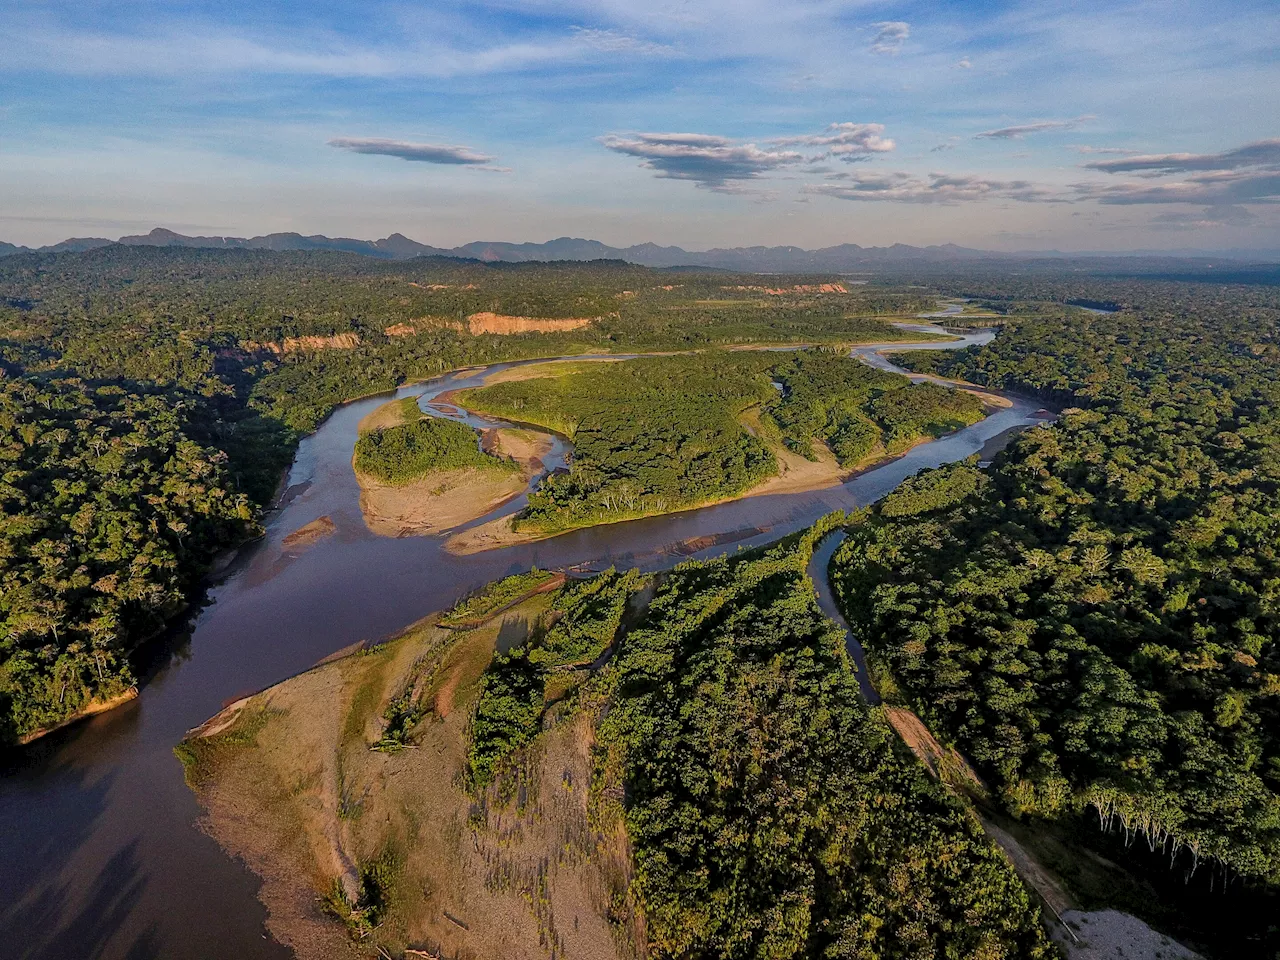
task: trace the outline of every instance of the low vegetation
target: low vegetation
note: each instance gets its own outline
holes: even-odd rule
[[[534,567],[526,572],[514,574],[491,583],[476,593],[461,600],[449,611],[440,618],[440,625],[454,627],[480,623],[516,600],[563,576]]]
[[[319,666],[250,698],[228,727],[220,716],[206,728],[213,736],[191,738],[179,747],[215,838],[260,873],[270,932],[305,960],[350,956],[476,956],[487,957],[584,956],[633,960],[635,936],[618,910],[627,899],[629,862],[619,821],[587,812],[591,808],[593,712],[575,702],[558,711],[539,696],[535,736],[497,765],[503,782],[479,789],[467,774],[477,700],[502,661],[495,653],[510,644],[532,650],[563,621],[577,624],[565,636],[612,630],[610,590],[629,578],[613,576],[528,595],[490,619],[446,630],[431,618],[375,647]],[[564,690],[560,677],[589,678],[589,673],[566,670],[548,678],[548,697]],[[587,626],[594,610],[603,619],[601,631]]]

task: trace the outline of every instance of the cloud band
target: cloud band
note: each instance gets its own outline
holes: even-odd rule
[[[390,156],[408,161],[447,165],[481,166],[491,164],[496,158],[464,146],[422,143],[380,138],[337,137],[328,141],[329,146],[360,154]]]

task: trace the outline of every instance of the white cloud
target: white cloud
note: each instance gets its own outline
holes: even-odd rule
[[[980,132],[974,135],[974,139],[1021,139],[1030,134],[1053,131],[1074,129],[1084,122],[1095,119],[1092,115],[1085,115],[1073,119],[1065,120],[1051,120],[1039,121]]]
[[[1130,156],[1086,163],[1084,168],[1109,174],[1130,173],[1146,182],[1099,183],[1091,182],[1074,185],[1081,196],[1108,205],[1184,203],[1221,208],[1236,208],[1239,204],[1280,203],[1280,138],[1258,141],[1214,154],[1174,153]],[[1244,222],[1237,216],[1235,223]]]
[[[1132,172],[1148,172],[1158,176],[1193,171],[1216,171],[1254,168],[1280,171],[1280,137],[1255,142],[1216,154],[1175,153],[1152,155],[1139,155],[1117,160],[1097,161],[1085,164],[1086,168],[1109,173]]]
[[[1027,202],[1049,202],[1063,199],[1055,190],[1023,180],[999,181],[972,175],[955,175],[932,173],[925,178],[904,171],[884,174],[843,173],[830,176],[825,183],[807,186],[804,191],[846,200],[877,201],[950,205],[962,202],[989,200],[1015,200]]]
[[[1082,183],[1074,186],[1081,197],[1112,205],[1182,203],[1211,206],[1280,202],[1280,169],[1270,170],[1217,171],[1201,173],[1176,181],[1160,183],[1136,183],[1128,182],[1116,184]]]
[[[630,134],[610,134],[599,139],[611,151],[642,159],[642,167],[653,171],[661,178],[693,181],[697,186],[723,193],[759,192],[741,186],[741,182],[756,180],[773,171],[803,163],[812,163],[833,157],[851,162],[894,150],[894,142],[884,137],[883,124],[842,122],[830,124],[822,133],[771,138],[758,144],[709,134],[645,132]],[[810,152],[801,152],[788,147],[808,147]]]
[[[907,22],[899,21],[882,21],[870,25],[878,31],[872,41],[871,51],[880,54],[895,54],[899,52],[910,34],[910,26]]]
[[[616,30],[574,26],[570,28],[574,36],[590,47],[608,53],[633,53],[649,55],[659,55],[673,52],[673,47],[639,39]]]
[[[93,29],[39,14],[8,17],[5,24],[22,42],[11,46],[0,61],[0,72],[23,70],[85,75],[184,76],[207,74],[248,74],[347,77],[447,77],[478,75],[594,61],[624,55],[640,56],[675,53],[672,47],[643,40],[621,31],[574,26],[561,33],[546,32],[493,39],[468,33],[463,39],[428,30],[415,31],[387,43],[356,42],[337,30],[285,33],[251,32],[237,24],[213,25],[207,21],[156,20],[116,29]]]
[[[1138,151],[1126,148],[1110,147],[1100,147],[1088,145],[1075,145],[1071,148],[1082,154],[1089,155],[1121,155],[1128,156],[1136,154]]]
[[[895,147],[894,141],[883,137],[884,124],[843,122],[830,124],[821,134],[774,138],[767,142],[782,145],[821,147],[824,152],[810,159],[817,160],[832,156],[850,160],[860,159],[868,154],[891,152]]]
[[[972,63],[968,57],[965,57],[956,62],[955,67],[962,69],[972,69]]]
[[[464,146],[420,143],[380,138],[338,137],[328,141],[328,145],[355,153],[395,157],[409,161],[448,165],[465,165],[498,172],[509,172],[509,168],[497,168],[490,165],[496,158]]]
[[[638,133],[627,135],[607,135],[599,141],[610,150],[642,159],[642,166],[653,171],[661,178],[694,181],[698,186],[726,193],[741,192],[741,188],[732,186],[732,182],[758,179],[764,173],[804,161],[806,156],[798,152],[763,148],[751,143],[739,143],[721,136],[692,133]]]

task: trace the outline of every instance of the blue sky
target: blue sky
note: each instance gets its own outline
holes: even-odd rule
[[[957,243],[1003,250],[1280,247],[1280,5],[1269,2],[847,2],[832,0],[643,0],[386,3],[338,0],[195,3],[0,0],[4,45],[0,76],[0,239],[39,244],[74,235],[114,236],[162,225],[187,233],[250,235],[282,230],[373,238],[397,231],[431,244],[585,236],[620,245],[645,241],[683,245]]]

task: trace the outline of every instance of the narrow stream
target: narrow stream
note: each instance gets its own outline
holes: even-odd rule
[[[870,677],[863,648],[847,622],[837,603],[829,580],[828,571],[833,556],[847,536],[846,531],[838,530],[829,534],[820,541],[808,565],[808,576],[814,584],[820,608],[825,615],[845,630],[846,638],[846,648],[855,664],[860,691],[865,701],[873,705],[881,703],[881,699]]]
[[[287,678],[346,645],[389,635],[495,578],[531,567],[597,569],[613,564],[650,570],[771,540],[804,527],[827,512],[870,504],[917,471],[968,457],[1004,431],[1052,417],[1035,401],[1009,395],[1012,406],[829,490],[757,497],[681,513],[578,531],[549,540],[462,557],[447,554],[439,537],[384,538],[369,533],[359,513],[359,489],[350,463],[359,420],[389,398],[384,395],[341,406],[299,449],[280,509],[270,518],[264,539],[246,549],[151,671],[137,701],[44,738],[17,755],[0,780],[0,955],[15,958],[113,958],[181,960],[275,960],[292,954],[266,935],[256,879],[195,826],[201,813],[171,749],[187,731],[236,698]],[[497,368],[463,371],[397,391],[395,397],[418,396],[424,406],[445,391],[478,385]],[[283,539],[304,525],[328,515],[335,533],[307,548],[289,549]],[[865,362],[896,370],[873,346],[855,351]],[[985,331],[944,346],[958,348],[996,335]],[[519,499],[494,514],[520,509]]]

